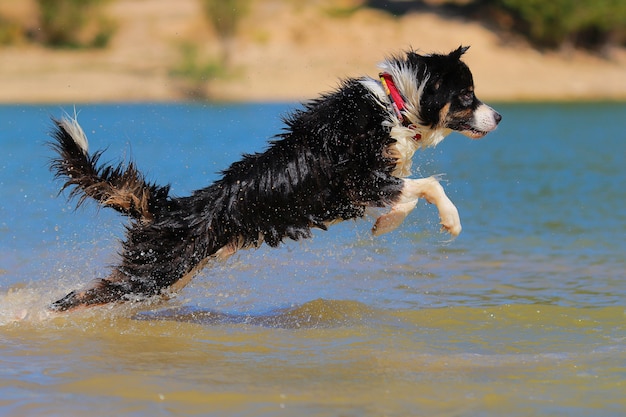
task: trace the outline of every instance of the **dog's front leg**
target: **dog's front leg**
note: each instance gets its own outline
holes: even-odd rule
[[[435,176],[421,179],[405,179],[402,190],[397,200],[392,206],[389,212],[380,216],[374,225],[372,231],[374,235],[384,234],[397,228],[411,211],[415,208],[419,198],[423,198],[430,203],[435,204],[438,209],[441,221],[442,228],[454,237],[458,236],[461,231],[461,224],[458,211],[454,205],[447,196],[443,188]]]
[[[397,228],[404,220],[407,216],[415,207],[419,199],[414,199],[414,200],[401,203],[396,203],[392,206],[390,211],[378,217],[372,229],[372,233],[376,236],[390,232]]]

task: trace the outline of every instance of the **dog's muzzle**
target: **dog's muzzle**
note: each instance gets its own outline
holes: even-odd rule
[[[503,117],[491,107],[483,103],[475,111],[471,123],[462,125],[463,130],[460,132],[471,139],[479,139],[483,137],[488,133],[496,129]]]

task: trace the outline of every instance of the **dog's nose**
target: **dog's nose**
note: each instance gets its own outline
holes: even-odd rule
[[[502,119],[502,115],[497,112],[496,111],[494,115],[495,123],[498,124],[499,124]]]

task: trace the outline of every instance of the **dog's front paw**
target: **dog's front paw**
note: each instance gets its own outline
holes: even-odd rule
[[[402,223],[407,216],[415,207],[418,201],[416,200],[403,203],[397,204],[391,208],[389,212],[378,217],[372,229],[372,234],[376,236],[384,234],[394,230]]]
[[[407,214],[394,210],[390,212],[380,216],[376,221],[372,228],[372,235],[377,236],[387,233],[396,229],[402,222]]]
[[[446,203],[439,207],[439,212],[441,221],[442,229],[447,232],[453,237],[457,237],[460,233],[462,229],[460,218],[457,209],[452,202],[448,201]]]

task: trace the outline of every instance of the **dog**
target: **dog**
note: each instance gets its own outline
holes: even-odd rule
[[[247,154],[224,171],[218,181],[185,197],[169,196],[169,187],[148,182],[133,162],[112,165],[99,163],[102,151],[89,154],[87,138],[75,117],[53,118],[52,147],[56,154],[50,165],[56,177],[64,181],[61,191],[69,188],[69,198],[77,197],[77,207],[92,197],[102,206],[116,210],[130,218],[120,253],[120,259],[106,278],[96,279],[80,290],[73,291],[50,305],[50,310],[61,311],[109,303],[143,300],[155,296],[171,296],[181,289],[212,259],[225,259],[242,249],[259,247],[263,242],[274,248],[286,239],[300,240],[311,237],[313,228],[325,230],[336,222],[363,217],[368,207],[388,208],[376,220],[372,230],[375,236],[397,228],[422,198],[437,207],[443,229],[455,238],[461,231],[459,213],[435,177],[410,180],[411,158],[418,149],[434,146],[454,130],[476,140],[495,130],[502,116],[475,96],[472,73],[461,58],[468,48],[462,46],[447,54],[420,54],[412,50],[391,56],[379,65],[381,71],[379,79],[365,77],[344,79],[336,90],[304,104],[284,118],[285,126],[262,153]]]

